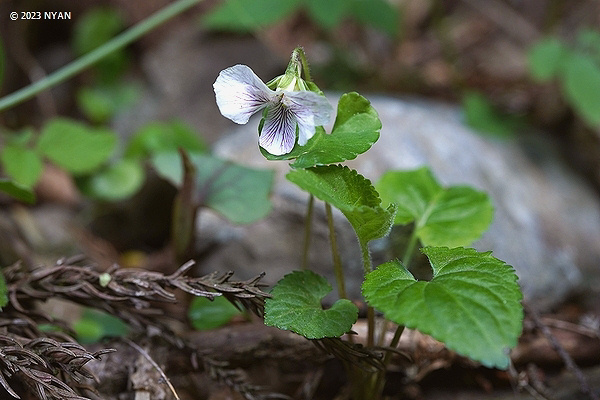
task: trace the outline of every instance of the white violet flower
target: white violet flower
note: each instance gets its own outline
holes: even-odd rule
[[[295,144],[296,138],[296,126],[298,130],[298,145],[305,145],[310,138],[315,134],[315,127],[327,124],[331,118],[332,108],[326,98],[314,92],[306,90],[294,90],[298,88],[306,88],[306,84],[298,77],[287,74],[277,78],[269,83],[279,83],[275,90],[271,90],[248,66],[239,64],[221,71],[213,86],[215,92],[217,104],[222,115],[236,123],[241,124],[247,123],[250,117],[257,112],[266,109],[266,115],[263,128],[259,136],[259,145],[273,155],[282,155],[291,152]],[[280,86],[285,80],[285,86]]]

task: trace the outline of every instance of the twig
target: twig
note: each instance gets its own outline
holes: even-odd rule
[[[542,333],[550,343],[553,348],[559,355],[565,364],[566,368],[575,376],[579,383],[582,392],[589,395],[591,400],[600,400],[600,396],[595,393],[590,386],[585,376],[579,367],[575,363],[572,358],[552,333],[546,324],[543,323],[538,313],[531,307],[527,305],[524,305],[526,311],[531,317],[535,325]]]
[[[121,340],[140,353],[145,359],[151,363],[153,367],[157,370],[166,383],[169,388],[177,400],[181,400],[171,383],[169,379],[163,370],[152,358],[145,350],[132,341],[126,338],[121,338]]]
[[[580,325],[569,322],[546,317],[542,317],[541,320],[545,325],[559,329],[576,333],[586,337],[595,338],[600,338],[600,333],[593,329]]]

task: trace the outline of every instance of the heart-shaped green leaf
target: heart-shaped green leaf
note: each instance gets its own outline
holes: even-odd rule
[[[565,59],[568,58],[568,50],[559,39],[552,37],[551,38],[547,38],[537,43],[529,50],[528,57],[529,69],[531,74],[534,79],[540,82],[545,82],[551,79],[558,74],[561,67]]]
[[[195,131],[184,123],[178,120],[173,120],[168,122],[152,122],[144,126],[136,132],[129,142],[125,152],[125,158],[144,158],[160,152],[176,152],[180,147],[189,153],[202,153],[207,151],[207,146],[203,142]]]
[[[382,237],[388,233],[394,220],[395,205],[390,205],[387,209],[381,208],[381,201],[377,192],[368,179],[345,166],[335,165],[330,165],[303,169],[292,170],[287,174],[286,178],[308,192],[339,209],[346,217],[353,227],[360,241],[363,245],[374,239]]]
[[[253,222],[267,215],[271,208],[269,197],[274,177],[274,171],[248,168],[208,155],[195,153],[188,156],[196,169],[196,187],[198,191],[196,198],[199,205],[209,207],[217,211],[234,223],[245,224]],[[175,152],[163,152],[152,157],[152,164],[161,176],[177,186],[181,186],[183,177],[182,163],[180,155]]]
[[[522,120],[516,116],[500,112],[483,94],[475,91],[467,91],[464,95],[462,101],[462,105],[465,121],[467,125],[483,134],[499,138],[508,138],[514,136],[523,124]]]
[[[36,184],[43,170],[43,165],[38,155],[32,150],[26,147],[17,145],[6,145],[0,152],[0,160],[6,174],[11,177],[14,181],[19,183],[26,187],[31,188]]]
[[[109,159],[117,142],[117,136],[109,130],[92,128],[78,122],[57,117],[46,124],[42,131],[37,144],[37,151],[68,171],[76,175],[86,174],[92,172]]]
[[[348,0],[330,0],[326,1],[318,0],[306,0],[306,6],[311,18],[324,28],[330,30],[336,27],[341,21],[347,12],[348,4]]]
[[[357,93],[353,92],[342,95],[338,104],[337,116],[331,134],[326,134],[323,129],[318,129],[314,136],[303,146],[296,145],[290,153],[279,156],[272,155],[261,148],[262,153],[268,160],[284,160],[297,159],[290,165],[294,168],[305,168],[316,166],[327,165],[353,159],[370,149],[379,137],[379,132],[382,126],[377,113],[368,100]]]
[[[466,248],[427,247],[422,250],[429,258],[433,271],[432,281],[417,281],[401,263],[393,261],[382,264],[374,271],[368,274],[362,286],[363,294],[368,304],[383,312],[387,318],[397,323],[430,335],[446,344],[448,348],[480,362],[487,367],[507,368],[509,363],[508,349],[515,346],[522,329],[523,312],[521,303],[522,295],[517,282],[517,277],[512,267],[491,256],[490,252],[482,253]]]
[[[104,200],[113,201],[127,198],[136,193],[143,184],[145,176],[143,168],[137,160],[123,159],[96,174],[84,178],[78,182],[79,187],[85,195]]]
[[[281,20],[287,15],[293,12],[299,5],[302,0],[228,0],[221,3],[202,18],[203,26],[209,29],[242,32],[252,32]]]
[[[7,179],[0,178],[0,192],[3,192],[17,199],[31,204],[35,202],[35,195],[32,189],[24,186],[20,184]]]
[[[193,327],[197,330],[209,330],[218,328],[228,323],[234,316],[243,314],[239,309],[223,296],[217,296],[212,301],[204,297],[195,297],[190,304],[188,311],[188,317]]]
[[[412,171],[391,171],[384,174],[376,186],[384,203],[395,203],[398,207],[395,219],[395,224],[406,224],[414,222],[417,236],[424,245],[443,246],[461,246],[470,245],[474,240],[478,239],[491,223],[493,216],[493,208],[488,196],[484,193],[465,186],[441,187],[427,168],[422,168]]]
[[[581,54],[574,54],[565,62],[564,79],[564,90],[567,98],[579,114],[590,124],[597,127],[600,126],[600,69],[593,57]]]
[[[265,325],[274,326],[280,329],[292,331],[310,339],[319,339],[327,337],[338,337],[348,332],[357,319],[358,309],[352,302],[346,299],[337,300],[330,309],[324,310],[321,305],[321,299],[332,290],[331,285],[322,277],[311,271],[306,270],[292,272],[279,281],[271,292],[271,298],[265,300]]]
[[[79,107],[88,119],[93,122],[99,124],[107,123],[116,113],[121,112],[134,104],[136,100],[140,97],[140,90],[137,85],[132,83],[119,82],[108,85],[100,85],[93,87],[83,87],[78,90],[76,98]]]
[[[358,0],[354,0],[350,2],[351,8],[350,6],[351,15],[363,24],[369,25],[391,37],[396,37],[400,28],[401,19],[399,13],[398,6],[393,6],[390,2],[383,0],[372,0],[368,1]]]

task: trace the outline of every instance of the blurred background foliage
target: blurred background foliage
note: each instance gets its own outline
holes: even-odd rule
[[[517,140],[534,130],[559,143],[562,156],[600,191],[600,11],[597,0],[323,0],[206,0],[125,49],[121,49],[78,76],[0,114],[0,191],[30,202],[55,201],[83,211],[85,224],[97,237],[78,236],[88,254],[138,267],[147,259],[145,253],[164,248],[179,230],[171,227],[173,203],[182,216],[194,215],[199,206],[211,208],[235,223],[248,223],[264,217],[270,208],[268,197],[273,179],[271,173],[230,165],[210,155],[210,145],[231,127],[217,111],[211,86],[220,70],[236,63],[248,64],[265,80],[282,73],[292,49],[302,44],[311,63],[313,78],[323,91],[357,91],[368,97],[372,95],[408,96],[449,102],[461,107],[465,123],[494,140]],[[78,57],[84,55],[173,1],[165,0],[1,0],[0,5],[0,97],[43,78]],[[87,311],[76,328],[82,340],[94,341],[105,335],[122,335],[124,326]],[[205,189],[201,198],[175,200],[177,189],[186,188],[184,170],[170,171],[180,160],[176,150],[183,145],[192,155],[190,163],[196,166],[195,185]],[[11,11],[71,12],[72,20],[9,20]],[[211,309],[196,301],[188,314],[193,325],[214,319]],[[218,313],[226,317],[220,324],[238,316],[228,303]],[[0,253],[4,265],[24,256],[15,250],[15,254]],[[231,191],[220,189],[218,184],[226,179],[237,180]],[[10,203],[3,196],[0,205]]]
[[[144,175],[138,159],[130,154],[143,137],[150,146],[170,146],[160,141],[174,132],[185,132],[188,138],[200,133],[209,146],[228,125],[214,121],[215,110],[210,85],[223,66],[218,54],[227,52],[229,58],[271,72],[283,67],[293,47],[303,44],[310,60],[315,81],[325,90],[416,96],[452,102],[462,107],[465,122],[484,134],[508,140],[536,128],[560,141],[564,157],[600,189],[600,16],[597,1],[523,0],[327,0],[206,0],[128,48],[115,52],[78,77],[0,115],[3,148],[0,157],[4,173],[17,184],[11,191],[34,187],[42,175],[44,160],[50,160],[71,172],[72,157],[65,155],[62,163],[55,159],[49,133],[57,116],[79,120],[79,130],[115,129],[121,137],[85,175],[77,181],[80,191],[97,199],[114,200],[133,195],[142,185]],[[0,3],[0,94],[5,95],[52,72],[69,61],[87,53],[170,2],[166,0],[139,1],[113,0],[74,1],[7,0]],[[167,75],[202,74],[202,86],[190,90],[189,104],[175,104],[170,115],[160,115],[153,119],[181,118],[183,122],[165,123],[140,129],[140,125],[123,127],[123,117],[155,90],[172,91]],[[189,60],[172,70],[152,71],[149,58],[175,44],[179,31],[192,32],[192,43],[202,49],[203,59]],[[11,11],[71,11],[71,20],[8,20]],[[173,115],[195,101],[199,91],[205,91],[197,121],[183,115]],[[82,159],[87,162],[98,148],[91,148]],[[214,60],[214,69],[202,67]],[[29,164],[27,171],[15,166]],[[266,53],[272,64],[263,62]],[[115,192],[116,183],[125,189]]]

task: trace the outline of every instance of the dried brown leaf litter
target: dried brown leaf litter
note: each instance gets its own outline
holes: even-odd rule
[[[206,351],[180,337],[170,327],[162,309],[156,303],[176,303],[175,290],[211,299],[222,295],[237,306],[263,317],[264,301],[270,295],[262,290],[261,275],[246,281],[233,281],[231,273],[213,273],[198,278],[185,275],[195,263],[187,262],[170,275],[140,269],[115,267],[101,272],[93,266],[82,264],[80,258],[60,259],[54,266],[29,270],[19,262],[2,270],[8,287],[9,304],[0,313],[0,385],[11,397],[19,399],[19,393],[28,388],[40,399],[88,399],[87,395],[94,392],[94,377],[86,367],[87,363],[116,350],[106,349],[91,353],[73,339],[73,332],[67,324],[36,309],[34,302],[57,298],[104,311],[123,320],[136,332],[147,337],[157,337],[178,349],[190,354],[193,368],[205,372],[215,380],[235,390],[249,400],[279,397],[247,382],[246,376],[242,370],[229,367],[227,363],[208,357]],[[318,347],[331,354],[342,355],[346,361],[362,365],[367,369],[380,368],[380,356],[357,345],[334,338],[315,341]],[[49,324],[56,328],[50,331],[40,329],[40,324]]]

